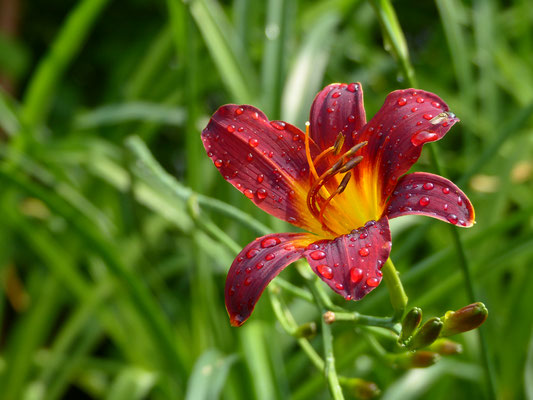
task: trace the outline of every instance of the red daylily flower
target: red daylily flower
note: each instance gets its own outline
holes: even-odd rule
[[[227,277],[225,291],[226,305],[232,325],[239,326],[249,317],[267,284],[289,264],[303,257],[307,259],[314,272],[336,292],[348,300],[359,300],[380,284],[382,277],[381,267],[390,255],[391,241],[388,219],[410,214],[426,215],[463,227],[470,227],[474,222],[474,210],[468,198],[456,185],[441,176],[420,172],[404,175],[419,158],[423,144],[440,139],[458,120],[445,103],[435,94],[415,89],[398,90],[389,94],[379,112],[367,124],[363,104],[363,93],[359,83],[328,85],[315,97],[305,133],[293,125],[280,121],[271,121],[258,109],[248,105],[224,105],[217,110],[201,134],[205,149],[224,178],[265,211],[311,233],[277,233],[264,236],[247,245],[234,260]]]

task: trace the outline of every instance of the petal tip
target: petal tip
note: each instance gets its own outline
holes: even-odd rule
[[[233,314],[235,315],[230,315],[230,324],[234,327],[240,327],[246,320],[245,318],[238,314]]]

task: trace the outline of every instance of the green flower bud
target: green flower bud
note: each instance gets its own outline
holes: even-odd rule
[[[341,385],[353,394],[355,398],[363,400],[372,399],[380,395],[380,390],[374,382],[366,381],[362,379],[358,378],[347,378],[340,381]]]
[[[441,355],[454,355],[462,353],[462,348],[461,344],[455,342],[444,338],[439,338],[434,343],[429,346],[429,350],[439,353]]]
[[[480,326],[486,319],[488,315],[488,311],[484,304],[480,302],[477,302],[464,307],[456,311],[448,311],[443,318],[444,326],[441,332],[440,336],[445,337],[472,330]]]
[[[299,338],[309,338],[314,337],[317,331],[317,326],[315,322],[309,322],[301,325],[297,328],[293,335],[294,337]]]
[[[430,351],[418,351],[413,353],[408,353],[402,354],[397,357],[395,361],[396,366],[403,369],[418,368],[426,368],[433,365],[440,360],[440,354]]]
[[[401,334],[399,338],[399,343],[405,343],[413,334],[418,327],[422,319],[422,311],[419,307],[415,307],[409,311],[405,317],[402,322],[402,327]]]
[[[434,317],[427,321],[417,332],[411,340],[407,345],[407,348],[411,350],[417,350],[427,346],[434,342],[438,338],[443,326],[443,322],[438,318]]]

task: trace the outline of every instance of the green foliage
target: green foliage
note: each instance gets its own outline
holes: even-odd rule
[[[529,0],[499,1],[436,0],[432,2],[372,0],[272,0],[266,1],[168,0],[159,2],[88,0],[24,2],[17,36],[0,35],[0,75],[10,81],[10,91],[0,89],[0,399],[250,399],[320,399],[343,392],[347,398],[377,392],[374,381],[385,399],[514,398],[533,397],[533,269],[533,59],[533,16]],[[261,212],[222,179],[205,154],[199,133],[218,106],[227,103],[250,103],[264,110],[273,119],[282,118],[303,128],[314,94],[326,83],[362,81],[368,117],[374,115],[388,92],[415,84],[440,95],[461,119],[442,143],[427,145],[417,169],[438,171],[460,185],[476,206],[476,227],[451,233],[447,225],[424,218],[392,220],[393,258],[410,301],[406,308],[421,307],[427,320],[480,300],[490,311],[479,343],[479,330],[452,337],[464,347],[463,354],[439,357],[435,349],[395,355],[397,327],[387,317],[393,313],[384,284],[360,302],[346,302],[332,292],[320,299],[323,312],[339,305],[352,312],[334,325],[325,324],[296,268],[289,268],[271,285],[249,321],[239,329],[229,327],[223,293],[225,274],[236,253],[255,236],[291,228]],[[309,322],[319,327],[316,336],[300,334]],[[494,394],[486,380],[487,367],[493,374]],[[465,274],[465,266],[469,267],[475,300]],[[324,352],[336,354],[335,362],[323,357]],[[320,285],[309,290],[320,298]]]

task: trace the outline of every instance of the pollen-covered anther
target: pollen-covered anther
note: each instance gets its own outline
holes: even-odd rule
[[[323,205],[322,205],[319,216],[319,220],[322,225],[324,229],[330,230],[327,226],[324,220],[324,213],[333,198],[337,195],[341,194],[346,188],[351,177],[351,172],[347,172],[349,173],[346,173],[338,187],[327,199]]]
[[[352,159],[351,159],[347,162],[340,168],[338,172],[340,173],[344,173],[349,171],[352,169],[363,160],[363,157],[362,156],[358,156]]]
[[[341,151],[345,141],[345,136],[340,132],[337,137],[333,147],[334,149],[333,155],[338,155]]]

